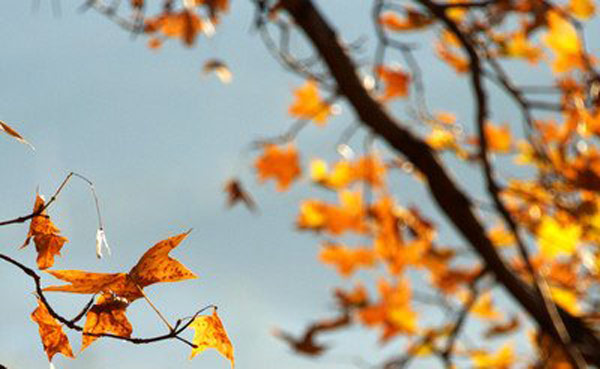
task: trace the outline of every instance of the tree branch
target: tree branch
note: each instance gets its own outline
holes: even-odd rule
[[[342,47],[336,34],[310,0],[289,0],[283,2],[283,7],[293,18],[321,55],[338,85],[340,93],[347,98],[356,113],[365,124],[397,151],[405,155],[425,177],[430,191],[437,204],[464,238],[465,237],[486,263],[487,267],[495,274],[498,280],[537,322],[540,326],[554,337],[560,339],[552,321],[546,312],[545,304],[536,293],[510,270],[498,254],[472,210],[472,203],[458,187],[437,159],[428,145],[414,135],[387,114],[383,107],[370,96],[361,83],[357,75],[355,66]],[[560,309],[560,314],[573,341],[585,358],[600,366],[600,353],[597,349],[600,345],[600,340],[581,320]]]

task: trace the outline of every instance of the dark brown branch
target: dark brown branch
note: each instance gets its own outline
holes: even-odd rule
[[[487,267],[495,274],[498,280],[537,322],[544,329],[554,337],[560,339],[559,334],[553,329],[554,325],[546,310],[545,304],[536,293],[508,268],[498,254],[472,210],[472,203],[457,186],[432,152],[429,146],[391,118],[379,103],[374,100],[364,88],[357,75],[355,66],[339,43],[337,35],[310,0],[289,0],[282,3],[285,10],[289,12],[323,58],[339,87],[340,93],[346,97],[356,113],[365,124],[397,151],[405,155],[426,178],[430,192],[438,205],[458,231],[465,237],[486,263]],[[561,315],[574,343],[586,358],[597,365],[600,365],[600,353],[597,349],[600,345],[600,340],[581,320],[560,309]]]
[[[196,349],[196,345],[184,338],[180,336],[192,323],[195,318],[203,312],[210,308],[216,308],[213,304],[203,308],[198,311],[191,317],[184,319],[179,319],[176,323],[172,330],[165,334],[146,338],[129,337],[121,336],[109,333],[92,333],[84,332],[84,328],[77,323],[89,309],[90,301],[84,308],[75,318],[69,320],[55,311],[48,301],[44,294],[41,284],[41,278],[34,270],[6,255],[0,253],[0,259],[4,260],[18,268],[34,280],[35,286],[35,292],[37,296],[47,309],[50,315],[58,321],[70,329],[80,332],[85,335],[97,337],[105,337],[130,342],[136,344],[146,344],[169,339],[177,339],[185,343],[191,347]],[[187,322],[183,323],[185,319],[189,319]]]

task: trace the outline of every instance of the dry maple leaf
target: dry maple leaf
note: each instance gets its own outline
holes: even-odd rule
[[[295,100],[289,108],[289,115],[303,119],[312,119],[319,125],[324,125],[332,111],[331,106],[323,100],[320,96],[316,82],[312,80],[307,80],[303,86],[294,91]]]
[[[280,148],[274,145],[265,145],[263,154],[256,160],[255,164],[258,174],[259,180],[262,182],[269,178],[274,178],[277,182],[277,191],[285,191],[295,179],[299,177],[301,173],[299,162],[298,154],[294,146],[290,144],[285,148]]]
[[[192,341],[197,347],[193,348],[189,358],[191,359],[208,348],[215,348],[221,355],[229,360],[233,369],[234,365],[234,358],[233,347],[229,339],[215,308],[211,316],[200,316],[196,317],[189,327],[195,330],[194,337]]]
[[[35,150],[35,148],[26,140],[14,129],[10,126],[4,122],[0,120],[0,131],[2,131],[11,136],[18,141],[24,144],[29,146],[31,149]]]
[[[55,291],[86,294],[102,294],[87,314],[84,332],[95,333],[112,333],[127,337],[131,335],[132,328],[125,315],[125,310],[130,303],[144,296],[142,288],[158,282],[174,282],[197,277],[178,261],[168,255],[189,233],[189,231],[159,242],[147,251],[129,273],[95,273],[76,270],[60,270],[47,272],[55,277],[69,283],[65,285],[58,285],[46,287],[43,291]],[[84,335],[82,350],[93,342],[97,337]]]
[[[60,353],[69,358],[74,358],[73,353],[68,338],[64,332],[63,332],[61,324],[52,316],[51,316],[44,303],[38,298],[38,307],[31,313],[31,319],[39,325],[39,333],[46,353],[50,362],[55,354]]]
[[[32,218],[27,238],[21,248],[26,247],[30,242],[32,238],[35,244],[38,255],[37,260],[38,269],[45,269],[51,267],[54,263],[54,255],[60,255],[61,248],[69,240],[59,234],[60,230],[52,223],[45,210],[43,210],[45,202],[42,196],[36,194],[36,198],[33,210],[33,214],[39,214]]]
[[[125,337],[130,337],[133,329],[125,314],[128,303],[122,299],[115,298],[113,295],[105,293],[98,297],[97,301],[88,311],[86,320],[83,331],[81,352],[100,337],[91,335],[85,333],[97,334],[110,333]]]

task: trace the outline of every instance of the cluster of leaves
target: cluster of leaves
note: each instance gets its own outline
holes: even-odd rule
[[[197,313],[182,325],[182,320],[178,320],[174,328],[149,300],[143,289],[153,284],[161,282],[174,282],[196,278],[194,274],[178,261],[170,257],[169,253],[185,239],[189,231],[159,242],[144,253],[135,266],[127,273],[97,273],[78,270],[46,270],[52,267],[63,246],[68,242],[51,220],[46,211],[47,207],[57,198],[58,194],[74,173],[68,177],[47,204],[41,194],[36,196],[34,207],[30,215],[3,222],[2,225],[22,222],[31,218],[28,234],[22,248],[26,247],[32,240],[36,247],[38,268],[69,284],[42,288],[40,284],[41,277],[34,271],[4,254],[0,254],[2,259],[20,268],[35,280],[38,306],[31,315],[31,319],[38,324],[40,336],[49,361],[58,353],[70,358],[75,358],[67,335],[63,330],[63,325],[80,332],[82,337],[81,352],[100,337],[109,337],[137,343],[149,343],[163,339],[176,338],[193,347],[190,359],[207,348],[215,348],[234,365],[233,348],[214,307],[212,316],[204,316]],[[133,328],[125,313],[128,306],[136,300],[144,297],[169,328],[169,333],[163,336],[147,339],[131,337]],[[91,300],[74,319],[68,320],[52,309],[44,294],[47,290],[92,295]],[[195,335],[191,342],[179,336],[185,328],[195,329]],[[97,244],[98,255],[103,242],[107,247],[103,228],[98,231]],[[75,323],[85,316],[83,328]]]

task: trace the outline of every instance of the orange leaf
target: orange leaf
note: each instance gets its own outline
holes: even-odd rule
[[[70,283],[66,285],[45,287],[44,291],[56,291],[87,294],[103,293],[114,294],[131,302],[143,296],[140,289],[152,284],[160,282],[174,282],[197,277],[178,261],[168,256],[169,252],[175,248],[190,232],[186,232],[159,242],[147,251],[129,273],[95,273],[76,270],[67,270],[49,271],[50,274],[57,278]]]
[[[32,218],[27,238],[21,248],[27,247],[33,237],[38,255],[37,260],[38,269],[45,269],[51,267],[54,263],[54,255],[60,255],[61,248],[69,240],[59,234],[60,230],[52,223],[45,210],[38,215]],[[44,207],[45,202],[42,196],[36,195],[35,205],[34,203],[33,213],[37,213]]]
[[[133,329],[124,312],[129,304],[125,301],[121,300],[114,297],[110,294],[102,294],[97,300],[94,306],[88,311],[83,331],[82,345],[81,352],[100,337],[86,334],[87,333],[97,334],[106,333],[112,333],[124,337],[130,337]]]
[[[169,257],[169,253],[178,246],[181,241],[186,238],[190,231],[159,242],[146,252],[131,270],[128,275],[138,286],[142,288],[155,283],[162,282],[174,282],[189,279],[197,278],[197,276],[189,270],[181,263],[173,258]]]
[[[375,256],[372,250],[365,248],[350,249],[339,245],[328,243],[321,250],[319,256],[319,260],[324,263],[333,265],[342,276],[347,277],[354,273],[357,268],[374,266],[375,260]]]
[[[234,368],[234,358],[233,347],[230,341],[215,308],[213,312],[212,316],[197,316],[189,327],[195,330],[193,341],[192,341],[197,347],[192,349],[190,356],[191,359],[208,348],[214,348],[224,357],[228,359],[231,363],[231,367]]]
[[[381,15],[379,19],[379,23],[389,30],[396,31],[404,31],[417,30],[425,27],[429,25],[433,22],[432,18],[412,8],[406,8],[406,17],[401,18],[392,12],[386,12]]]
[[[384,82],[386,86],[383,95],[381,99],[385,101],[393,98],[406,97],[409,91],[410,75],[399,68],[389,68],[381,65],[376,67],[376,73]]]
[[[74,358],[68,338],[63,331],[60,323],[55,318],[51,316],[44,303],[38,299],[38,307],[32,312],[31,319],[39,325],[39,333],[46,353],[50,362],[56,353],[60,353],[69,358]]]
[[[285,148],[280,148],[274,145],[265,145],[263,154],[256,160],[255,165],[258,172],[258,177],[261,182],[269,178],[274,178],[277,182],[277,191],[285,191],[296,178],[300,176],[301,172],[299,161],[298,154],[294,146],[290,144]]]
[[[310,119],[315,121],[319,125],[324,125],[332,111],[331,106],[323,100],[320,96],[316,82],[312,80],[307,80],[303,86],[294,91],[295,100],[288,110],[290,115],[303,119]]]

